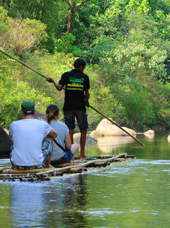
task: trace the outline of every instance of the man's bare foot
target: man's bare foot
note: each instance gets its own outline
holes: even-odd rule
[[[80,156],[80,160],[84,160],[90,158],[88,156],[84,155],[85,156]]]

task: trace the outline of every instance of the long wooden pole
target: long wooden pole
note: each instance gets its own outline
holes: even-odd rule
[[[36,70],[32,68],[23,62],[16,58],[5,52],[0,49],[0,53],[1,52],[12,59],[13,59],[26,67],[31,70],[38,74],[44,78],[48,79],[46,78],[49,78]]]
[[[98,113],[104,117],[112,123],[118,127],[125,132],[135,140],[143,146],[145,145],[141,142],[127,131],[117,124],[117,123],[110,119],[99,111],[92,106],[90,105],[88,106]]]
[[[107,119],[115,125],[125,132],[135,140],[143,146],[145,145],[137,139],[132,135],[120,126],[115,122],[110,119],[106,116],[90,105],[89,107],[91,108],[98,113]],[[34,69],[23,62],[12,56],[5,52],[0,49],[0,53],[1,52],[12,59],[13,59],[15,60],[29,69],[33,71],[44,78],[46,78],[47,80],[48,77],[42,74]]]

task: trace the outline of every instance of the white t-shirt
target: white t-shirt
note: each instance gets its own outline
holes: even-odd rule
[[[64,149],[65,147],[65,139],[68,134],[69,134],[69,130],[67,126],[67,125],[64,124],[60,122],[56,121],[55,122],[51,122],[50,125],[58,134],[58,135],[55,139]],[[64,156],[65,152],[57,145],[55,144],[57,143],[53,142],[53,151],[51,161],[57,160]]]
[[[44,136],[50,132],[52,128],[49,124],[44,121],[39,120],[35,119],[23,119],[18,121],[12,122],[12,123],[10,127],[10,135],[12,136],[13,140],[13,148],[12,153],[11,160],[15,165],[22,166],[32,166],[41,164],[43,161],[43,157],[41,147],[42,147],[42,143]]]

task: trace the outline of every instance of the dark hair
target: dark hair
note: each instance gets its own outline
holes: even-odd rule
[[[79,68],[82,64],[82,66],[86,66],[86,63],[84,59],[78,58],[79,59],[75,60],[74,65],[75,68]]]
[[[58,114],[60,109],[57,105],[53,104],[52,104],[48,105],[48,106],[46,110],[46,114],[47,122],[50,123],[54,118],[55,120]]]

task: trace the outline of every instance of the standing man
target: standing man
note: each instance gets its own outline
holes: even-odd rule
[[[23,116],[22,120],[12,122],[10,129],[10,135],[13,139],[13,143],[11,155],[11,163],[13,169],[27,169],[46,168],[51,168],[50,162],[52,154],[52,145],[51,138],[56,138],[58,134],[49,124],[44,121],[38,120],[33,118],[33,116],[36,112],[34,102],[30,101],[24,101],[21,105],[22,110],[20,111]]]
[[[74,69],[68,72],[66,72],[62,75],[61,79],[58,84],[57,84],[52,77],[48,78],[47,81],[54,84],[57,90],[60,91],[65,87],[65,100],[63,109],[64,111],[65,124],[68,126],[71,139],[71,143],[73,144],[73,136],[75,125],[75,117],[77,120],[78,124],[81,134],[80,142],[81,154],[81,159],[86,158],[86,155],[84,154],[86,138],[87,130],[88,126],[86,108],[85,106],[89,107],[89,91],[90,87],[89,78],[86,74],[83,73],[84,69],[85,69],[86,63],[84,59],[78,58],[80,59],[75,60],[74,65]]]

